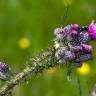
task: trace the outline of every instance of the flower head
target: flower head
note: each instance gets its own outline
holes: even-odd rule
[[[90,40],[90,36],[88,32],[86,32],[82,31],[84,32],[80,32],[80,37],[79,37],[81,44],[88,44],[89,40]]]
[[[9,66],[7,64],[0,62],[0,79],[2,80],[6,80],[9,75]]]
[[[54,31],[54,35],[55,35],[57,40],[63,40],[65,36],[64,30],[61,28],[56,28]]]
[[[77,24],[72,24],[71,26],[73,30],[78,30],[80,26]]]
[[[91,36],[93,40],[96,40],[96,22],[95,24],[93,20],[89,26],[89,31]]]

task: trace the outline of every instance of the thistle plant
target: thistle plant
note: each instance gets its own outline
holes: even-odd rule
[[[18,73],[15,77],[11,77],[9,81],[1,88],[0,92],[0,96],[4,96],[10,93],[14,87],[20,83],[24,82],[26,79],[34,74],[42,73],[42,71],[46,69],[46,70],[51,67],[59,66],[63,64],[66,64],[67,68],[67,74],[68,78],[66,79],[70,80],[71,66],[80,67],[81,67],[83,62],[94,59],[93,58],[92,55],[92,49],[93,51],[92,45],[89,44],[89,41],[94,40],[96,40],[96,24],[92,21],[90,25],[88,26],[81,26],[77,24],[74,24],[68,25],[64,27],[56,28],[54,31],[54,37],[55,35],[54,42],[53,46],[49,47],[46,51],[43,52],[34,58],[30,58],[28,62],[28,66],[20,73]],[[10,74],[10,69],[8,65],[4,63],[0,63],[0,79],[3,80],[7,80]],[[79,84],[78,88],[80,89],[80,94],[82,94],[80,86],[80,81],[78,78],[78,84]]]

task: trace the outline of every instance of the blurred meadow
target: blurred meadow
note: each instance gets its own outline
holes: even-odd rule
[[[96,0],[0,0],[0,61],[8,63],[11,68],[13,76],[14,75],[20,72],[21,72],[26,65],[26,61],[31,57],[35,56],[39,53],[40,53],[42,49],[46,49],[50,44],[51,40],[53,40],[53,31],[56,27],[60,27],[64,13],[65,8],[67,3],[70,5],[66,21],[62,21],[66,24],[65,25],[73,23],[77,23],[81,25],[88,25],[93,19],[96,20]],[[66,69],[64,65],[62,68],[56,68],[50,69],[41,74],[37,76],[35,75],[31,77],[24,83],[15,87],[13,91],[13,96],[79,96],[77,81],[77,77],[73,72],[72,77],[73,83],[68,82],[66,79]],[[94,60],[92,61],[86,62],[88,70],[86,70],[86,66],[80,71],[76,71],[80,78],[82,87],[82,92],[83,92],[82,96],[88,96],[88,90],[91,91],[93,87],[96,82],[96,52],[95,47],[96,49],[96,43],[94,40],[93,42],[89,42],[94,46],[94,53],[93,51],[94,56]],[[3,85],[3,82],[0,82],[1,86]],[[81,71],[83,70],[84,72]]]

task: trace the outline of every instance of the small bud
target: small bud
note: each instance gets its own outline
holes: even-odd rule
[[[89,33],[87,32],[80,32],[80,36],[79,39],[81,44],[87,44],[90,39]]]
[[[86,54],[84,55],[80,55],[80,57],[74,61],[78,62],[85,61],[92,60],[92,55],[90,54]]]
[[[72,32],[70,34],[72,38],[76,38],[78,36],[78,32],[74,30],[72,30]]]
[[[90,45],[82,44],[82,46],[86,52],[91,53],[92,53],[93,49],[94,48]]]
[[[70,51],[66,51],[64,55],[65,60],[69,61],[75,59],[75,54]]]
[[[64,30],[61,28],[56,28],[54,31],[54,35],[55,35],[57,40],[63,40],[65,36]]]
[[[82,52],[83,49],[81,45],[79,47],[78,45],[76,46],[69,44],[70,51],[75,52]]]
[[[67,47],[61,47],[56,51],[55,55],[59,61],[60,64],[64,64],[65,62],[65,60],[64,55],[67,50]]]
[[[78,30],[79,29],[79,25],[77,24],[72,24],[71,26],[73,30]]]
[[[76,39],[78,35],[78,32],[75,30],[73,30],[68,34],[67,39],[69,41],[71,41]]]
[[[72,30],[72,29],[71,25],[68,25],[63,28],[63,29],[66,35],[68,35]]]

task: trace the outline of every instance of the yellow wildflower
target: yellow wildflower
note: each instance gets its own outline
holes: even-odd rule
[[[77,68],[77,70],[78,74],[83,75],[88,75],[90,72],[90,67],[88,63],[83,63],[81,67],[79,68]]]
[[[23,49],[25,49],[29,47],[30,45],[30,40],[26,38],[21,38],[19,41],[19,47]]]

